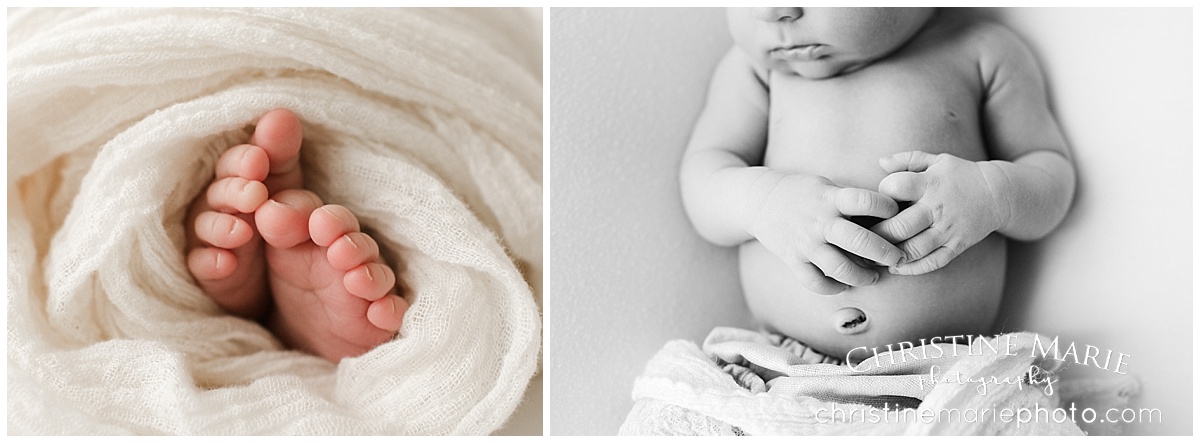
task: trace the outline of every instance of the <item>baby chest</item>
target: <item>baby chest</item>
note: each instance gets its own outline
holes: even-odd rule
[[[933,70],[908,70],[879,65],[848,76],[814,81],[792,76],[771,76],[768,148],[763,162],[766,166],[778,169],[820,174],[846,186],[874,187],[884,175],[878,165],[878,157],[911,150],[952,154],[971,160],[982,160],[986,157],[979,125],[980,93],[969,82],[952,73]]]

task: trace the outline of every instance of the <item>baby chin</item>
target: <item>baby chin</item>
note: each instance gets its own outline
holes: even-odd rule
[[[812,60],[785,58],[779,59],[770,59],[771,70],[812,80],[831,78],[857,71],[868,64],[828,58],[820,58]]]

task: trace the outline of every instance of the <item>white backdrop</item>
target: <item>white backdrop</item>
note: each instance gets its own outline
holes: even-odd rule
[[[552,9],[549,13],[546,126],[548,247],[546,290],[546,427],[547,434],[615,434],[630,406],[631,383],[654,352],[668,339],[684,338],[699,341],[715,325],[755,327],[740,296],[734,250],[710,246],[691,230],[678,197],[678,164],[695,117],[702,105],[712,67],[730,44],[721,9]],[[1132,407],[1161,409],[1163,422],[1133,424],[1127,429],[1135,434],[1190,434],[1192,429],[1192,79],[1191,10],[1182,9],[1025,9],[980,11],[1012,27],[1032,46],[1048,77],[1052,104],[1071,144],[1079,173],[1079,189],[1073,210],[1060,229],[1040,243],[1013,246],[1002,318],[1003,331],[1029,330],[1130,355],[1128,369],[1143,380],[1143,392]]]

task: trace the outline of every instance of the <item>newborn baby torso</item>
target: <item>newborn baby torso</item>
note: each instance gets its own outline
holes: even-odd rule
[[[768,145],[763,160],[764,166],[786,172],[800,172],[824,176],[841,186],[876,190],[886,174],[879,164],[880,157],[911,150],[950,154],[972,161],[988,160],[979,114],[984,91],[969,28],[948,29],[935,27],[924,32],[899,51],[856,72],[826,79],[811,80],[780,72],[767,74],[770,101]],[[741,273],[746,298],[752,313],[770,329],[798,339],[823,352],[843,359],[853,347],[879,347],[923,338],[989,332],[999,307],[1005,272],[1006,242],[995,232],[939,270],[919,276],[892,276],[883,266],[874,268],[881,276],[874,285],[854,287],[831,297],[808,291],[784,263],[755,240],[742,245],[740,252]],[[839,326],[846,321],[844,308],[855,308],[863,313],[866,321],[850,332]],[[869,356],[859,349],[852,360]],[[852,220],[868,226],[878,221]]]

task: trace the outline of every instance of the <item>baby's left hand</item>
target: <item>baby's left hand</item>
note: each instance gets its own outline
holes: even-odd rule
[[[877,224],[871,230],[901,248],[910,260],[888,270],[899,275],[920,275],[940,269],[963,252],[1003,226],[1005,217],[994,191],[997,187],[989,183],[988,177],[999,177],[994,173],[987,173],[984,169],[996,167],[986,162],[973,162],[948,154],[933,154],[917,151],[909,151],[881,158],[879,163],[890,174],[880,182],[879,192],[897,201],[908,201],[914,203],[895,216]]]

